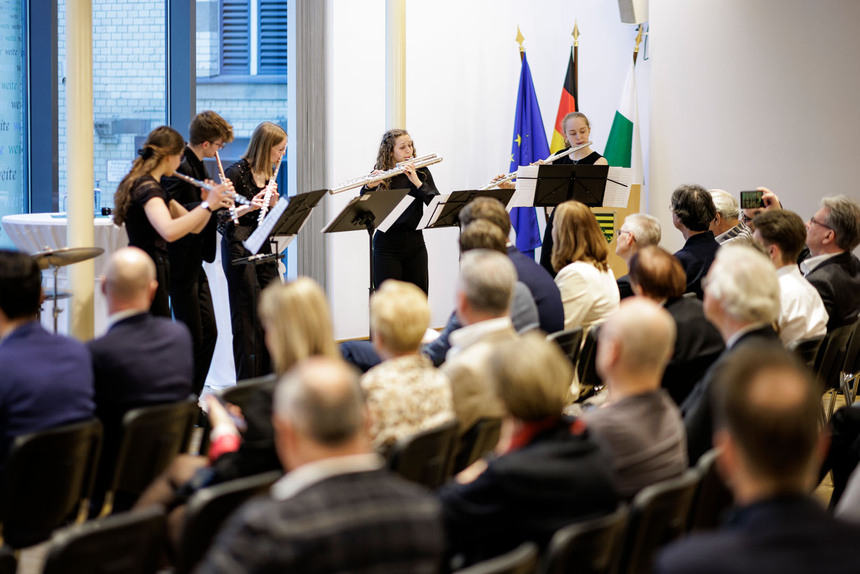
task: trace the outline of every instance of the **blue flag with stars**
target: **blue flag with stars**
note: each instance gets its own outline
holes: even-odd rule
[[[511,156],[510,172],[516,171],[519,166],[527,166],[536,160],[544,159],[550,155],[541,114],[526,56],[523,52]],[[534,250],[541,245],[541,240],[535,207],[519,207],[511,209],[510,216],[512,225],[516,232],[516,245],[519,250],[534,258]]]

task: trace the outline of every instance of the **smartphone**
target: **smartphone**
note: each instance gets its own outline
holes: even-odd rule
[[[762,197],[764,192],[760,191],[740,191],[740,205],[741,209],[753,209],[763,207],[765,206]]]

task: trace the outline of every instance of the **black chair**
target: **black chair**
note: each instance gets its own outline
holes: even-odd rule
[[[406,439],[399,441],[392,449],[388,459],[388,468],[397,473],[408,480],[422,484],[429,488],[434,489],[441,485],[449,478],[458,442],[458,433],[459,423],[455,418],[435,428],[424,431]]]
[[[510,552],[456,571],[456,574],[532,574],[535,570],[538,560],[538,550],[536,545],[531,542],[526,542]]]
[[[627,519],[628,509],[621,505],[616,511],[609,515],[583,522],[569,525],[557,531],[551,539],[540,568],[541,574],[564,574],[570,572],[586,574],[605,574],[609,572],[619,549]]]
[[[473,426],[464,433],[459,442],[459,449],[454,462],[453,473],[455,474],[466,468],[486,454],[494,449],[499,439],[501,428],[501,418],[481,418]]]
[[[117,510],[127,510],[140,494],[166,469],[176,456],[187,449],[198,415],[197,399],[190,396],[187,400],[166,404],[143,407],[129,411],[124,415],[122,425],[122,436],[115,464],[107,485],[101,516],[106,516],[114,510],[115,499],[120,501]]]
[[[250,398],[257,389],[275,385],[278,379],[275,373],[263,376],[249,379],[239,380],[236,385],[228,388],[221,391],[221,397],[225,402],[233,404],[239,407],[244,411],[246,404]]]
[[[577,365],[577,373],[580,385],[580,393],[577,400],[582,401],[594,395],[603,385],[602,381],[596,370],[597,334],[598,327],[592,327],[585,333],[582,347]]]
[[[688,531],[711,530],[719,527],[725,514],[731,507],[733,503],[733,495],[724,482],[718,472],[716,462],[718,455],[718,449],[711,449],[700,457],[696,469],[700,476],[699,484],[694,497],[688,521]]]
[[[841,374],[845,361],[847,347],[856,325],[852,324],[836,328],[825,336],[816,358],[814,370],[817,379],[824,388],[831,391],[828,410],[826,414],[822,413],[825,424],[832,414],[836,401],[836,391],[841,388]]]
[[[14,548],[23,548],[43,541],[50,537],[53,530],[63,525],[76,512],[78,521],[85,520],[94,483],[95,470],[101,447],[103,430],[100,421],[92,420],[62,426],[15,437],[5,464],[0,492],[0,521],[5,544]]]
[[[817,355],[825,337],[822,336],[795,341],[788,346],[789,350],[793,351],[810,369],[814,368]]]
[[[690,508],[699,480],[699,473],[693,469],[688,469],[682,477],[661,482],[644,488],[634,497],[630,509],[627,527],[618,560],[617,574],[651,572],[656,554],[659,549],[682,535],[685,531]]]
[[[43,574],[75,574],[85,572],[105,574],[154,574],[159,571],[161,558],[166,544],[166,530],[164,510],[158,506],[144,510],[124,513],[92,521],[57,531],[51,539]]]
[[[181,531],[175,573],[180,574],[191,572],[205,554],[220,529],[228,517],[247,500],[254,496],[267,492],[270,486],[283,475],[280,471],[274,471],[245,478],[234,480],[199,490],[190,498],[186,506],[184,519]]]
[[[570,362],[572,367],[576,369],[582,347],[583,331],[582,327],[577,327],[571,329],[557,332],[547,336],[547,340],[555,342],[560,348]]]
[[[842,371],[840,373],[840,386],[846,401],[846,405],[851,406],[856,398],[858,379],[860,379],[860,319],[854,325],[851,336],[846,348]]]

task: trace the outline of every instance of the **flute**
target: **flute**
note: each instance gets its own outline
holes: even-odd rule
[[[274,185],[283,159],[279,157],[275,170],[266,187],[263,199],[263,204],[261,208],[257,223],[261,224],[267,213],[271,199],[271,196],[274,190]]]
[[[221,184],[226,183],[227,179],[220,157],[216,150],[214,157],[215,157],[219,176]],[[235,205],[236,199],[234,198],[234,204],[229,207],[229,213],[234,225],[239,226],[239,220],[237,212]],[[237,193],[233,195],[237,196],[240,194]]]
[[[174,176],[192,185],[211,192],[217,187],[186,175],[179,172],[174,172]],[[251,201],[244,197],[238,194],[233,194],[233,201],[242,205],[250,205]]]
[[[567,148],[556,153],[543,160],[545,164],[550,164],[557,160],[572,154],[591,145],[591,140],[579,146]],[[517,177],[517,170],[490,182],[479,189],[480,190],[487,190],[506,182],[513,180]]]
[[[443,161],[443,157],[435,154],[430,154],[410,159],[398,163],[393,169],[374,174],[370,174],[362,177],[349,180],[338,185],[329,190],[329,194],[335,194],[371,183],[389,178],[404,172],[406,164],[410,164],[417,168],[426,167]]]

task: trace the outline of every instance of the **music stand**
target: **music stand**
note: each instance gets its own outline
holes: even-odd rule
[[[552,164],[539,166],[538,173],[535,184],[534,199],[534,206],[547,207],[554,207],[565,201],[576,200],[590,207],[599,207],[603,206],[609,169],[609,165],[592,165],[564,164],[558,165]]]
[[[323,233],[331,233],[351,231],[366,229],[368,234],[370,275],[369,295],[373,295],[375,280],[373,265],[373,233],[389,216],[408,194],[409,189],[393,189],[379,192],[369,192],[353,198],[341,212],[323,229]]]
[[[506,207],[514,193],[514,189],[467,190],[456,191],[444,196],[440,196],[435,208],[439,216],[431,212],[425,228],[430,229],[459,226],[459,213],[465,206],[478,197],[491,197],[497,199]]]

